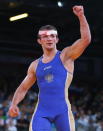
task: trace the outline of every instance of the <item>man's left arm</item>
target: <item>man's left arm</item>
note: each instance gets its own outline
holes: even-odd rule
[[[91,35],[88,23],[84,14],[84,11],[83,6],[74,6],[73,9],[74,14],[77,16],[80,22],[80,30],[81,38],[76,41],[70,46],[66,48],[63,50],[64,58],[69,59],[67,58],[71,58],[73,60],[77,59],[83,52],[90,43],[91,41]]]

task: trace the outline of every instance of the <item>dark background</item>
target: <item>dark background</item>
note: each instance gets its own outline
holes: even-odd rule
[[[0,0],[0,77],[6,78],[5,79],[9,82],[14,83],[14,85],[13,89],[17,87],[23,79],[25,77],[28,67],[32,61],[41,56],[42,54],[42,50],[40,46],[36,41],[37,37],[37,33],[39,28],[44,25],[49,24],[56,26],[59,33],[60,42],[57,44],[59,50],[61,50],[65,47],[71,45],[74,41],[80,37],[79,22],[77,18],[73,13],[71,8],[75,5],[83,5],[85,10],[85,14],[87,19],[90,26],[92,37],[91,45],[89,46],[83,54],[75,63],[75,69],[73,82],[76,83],[83,83],[83,82],[94,85],[94,87],[92,88],[99,86],[103,84],[103,79],[102,75],[103,71],[103,45],[102,41],[103,33],[103,10],[102,6],[103,4],[102,0],[96,1],[98,0],[64,0],[60,1],[63,2],[63,7],[59,8],[57,4],[57,0]],[[9,21],[9,17],[17,15],[22,13],[29,13],[29,17],[17,21],[11,22]]]

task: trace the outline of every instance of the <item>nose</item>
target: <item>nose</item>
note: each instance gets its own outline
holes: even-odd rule
[[[52,40],[52,38],[53,37],[49,36],[48,35],[47,40]]]

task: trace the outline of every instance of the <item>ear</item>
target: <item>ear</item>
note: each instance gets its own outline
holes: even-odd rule
[[[60,42],[59,41],[59,38],[57,36],[57,42],[56,43]]]
[[[41,46],[41,42],[40,39],[37,39],[37,41]]]

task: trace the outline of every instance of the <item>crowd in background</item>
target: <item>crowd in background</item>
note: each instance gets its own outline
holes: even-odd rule
[[[84,85],[78,87],[77,85],[71,85],[70,89],[69,90],[69,98],[72,105],[72,109],[75,120],[76,131],[103,131],[103,92],[102,88],[95,88],[84,84]],[[11,100],[13,96],[14,92],[10,92],[10,88],[8,92],[8,88],[4,80],[4,84],[3,81],[0,84],[0,131],[28,131],[31,118],[35,108],[37,100],[38,97],[37,92],[31,89],[28,93],[25,98],[19,105],[20,109],[20,113],[18,117],[14,118],[9,117],[8,114],[8,109],[11,103]],[[52,131],[56,131],[54,125],[52,125]],[[14,85],[12,83],[11,87],[12,89]]]

